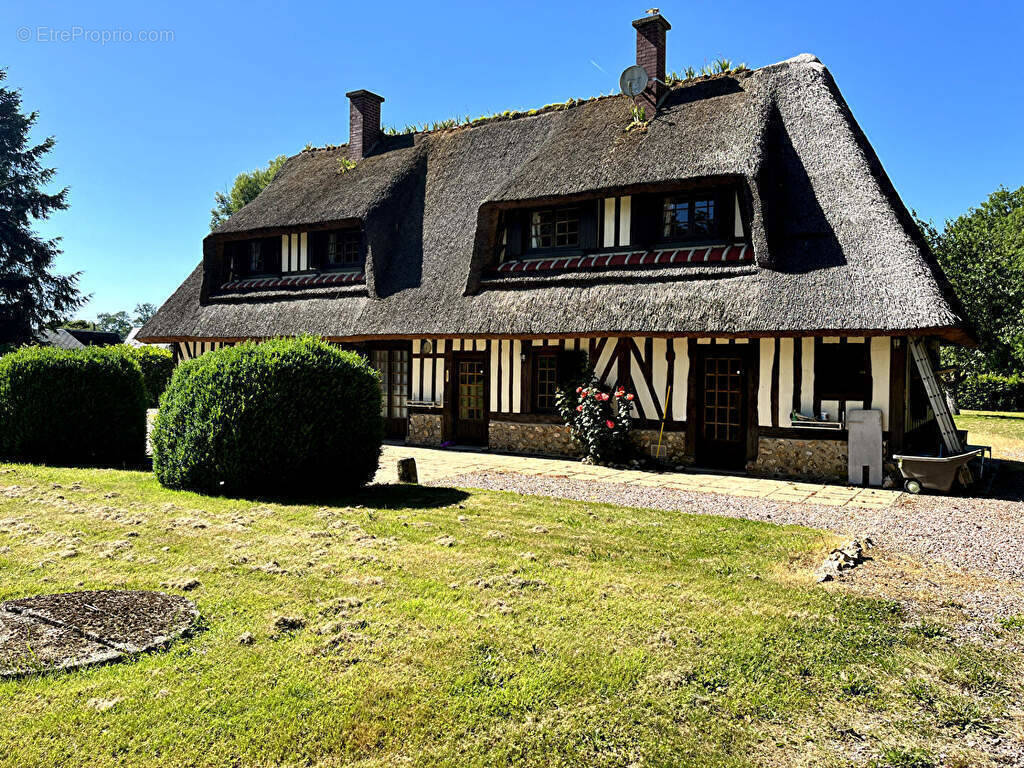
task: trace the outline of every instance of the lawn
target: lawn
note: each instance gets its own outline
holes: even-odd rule
[[[150,588],[194,577],[202,584],[189,593],[204,615],[202,631],[168,650],[123,664],[0,683],[0,765],[55,765],[555,765],[576,766],[928,765],[987,764],[970,745],[1013,738],[1012,702],[1020,699],[1019,659],[1005,650],[981,648],[930,616],[910,618],[896,603],[856,596],[841,584],[816,585],[812,571],[835,542],[829,534],[802,528],[486,492],[414,487],[373,489],[341,504],[301,506],[212,498],[164,490],[147,473],[0,465],[0,600],[47,592],[107,588]],[[286,632],[273,628],[278,616],[302,617],[306,626]],[[248,631],[256,638],[250,646],[237,642]]]
[[[1015,412],[974,411],[965,410],[955,417],[957,428],[969,430],[969,443],[977,445],[992,445],[994,457],[1024,462],[1024,413]]]

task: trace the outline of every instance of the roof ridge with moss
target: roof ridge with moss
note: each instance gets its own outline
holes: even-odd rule
[[[385,139],[396,136],[423,135],[441,133],[471,128],[490,123],[536,116],[558,111],[563,111],[594,102],[621,97],[622,93],[613,93],[581,98],[570,98],[566,101],[547,104],[541,107],[524,110],[508,110],[471,119],[450,118],[431,123],[429,128],[422,130],[415,130],[387,133],[385,128]],[[666,85],[673,91],[698,85],[714,80],[735,76],[748,77],[754,73],[795,60],[791,59],[755,69],[749,69],[743,65],[721,72],[690,77],[680,78],[674,74],[667,76]],[[305,147],[302,152],[328,151],[347,148],[347,143]]]

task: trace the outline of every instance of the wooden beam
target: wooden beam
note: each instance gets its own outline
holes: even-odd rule
[[[898,338],[893,340],[890,370],[889,415],[890,453],[899,451],[904,448],[906,421],[907,364],[908,360],[907,351],[908,346],[906,339]]]
[[[793,388],[792,411],[801,411],[802,395],[801,391],[802,385],[802,340],[798,337],[793,340]]]
[[[781,340],[778,338],[774,338],[774,352],[773,363],[771,373],[771,427],[779,427],[780,372]]]
[[[699,362],[697,342],[696,338],[689,338],[688,343],[688,379],[686,384],[687,388],[686,447],[686,456],[692,461],[695,457],[695,451],[697,432],[698,386],[697,382]]]
[[[568,339],[626,335],[641,338],[694,338],[711,336],[717,338],[771,338],[791,336],[795,332],[782,329],[770,332],[760,331],[725,332],[712,330],[700,331],[655,331],[624,329],[596,329],[591,331],[566,333],[554,332],[540,335],[546,338],[563,338]],[[845,335],[869,337],[886,336],[919,336],[941,338],[960,344],[973,344],[972,340],[963,330],[953,327],[932,328],[896,329],[823,329],[798,331],[801,336],[812,337],[837,336]],[[356,334],[345,336],[323,335],[322,339],[334,343],[354,343],[370,341],[429,339],[471,339],[482,338],[525,339],[537,338],[539,334],[491,333],[419,333],[415,334]],[[185,334],[139,337],[140,341],[151,343],[170,343],[194,340],[243,342],[248,341],[262,341],[279,338],[281,334],[262,336],[198,336]]]
[[[745,358],[748,371],[747,410],[747,448],[746,457],[748,461],[755,461],[758,454],[759,440],[758,397],[760,382],[760,343],[745,345],[748,351],[744,354],[743,347],[733,347],[741,358]]]

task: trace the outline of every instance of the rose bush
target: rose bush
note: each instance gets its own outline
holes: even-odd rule
[[[597,464],[604,464],[622,462],[628,457],[630,446],[628,435],[632,428],[632,402],[635,396],[619,386],[613,393],[600,385],[596,378],[592,378],[587,386],[579,386],[574,390],[560,390],[556,396],[556,403],[559,411],[574,440],[580,445],[584,452],[584,461]]]

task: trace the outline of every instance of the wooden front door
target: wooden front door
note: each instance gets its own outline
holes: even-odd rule
[[[411,344],[404,343],[383,348],[372,349],[370,356],[371,363],[381,374],[381,412],[384,422],[385,437],[393,439],[404,439],[407,433],[408,419],[408,401],[410,393],[411,380],[410,371]]]
[[[488,419],[489,415],[487,397],[488,387],[486,358],[482,355],[457,355],[454,360],[455,376],[454,408],[455,412],[455,442],[462,444],[486,445],[488,441]]]
[[[705,353],[698,362],[700,378],[698,412],[698,427],[696,460],[699,465],[727,469],[739,469],[744,467],[746,459],[747,427],[747,366],[745,357],[733,350]]]

